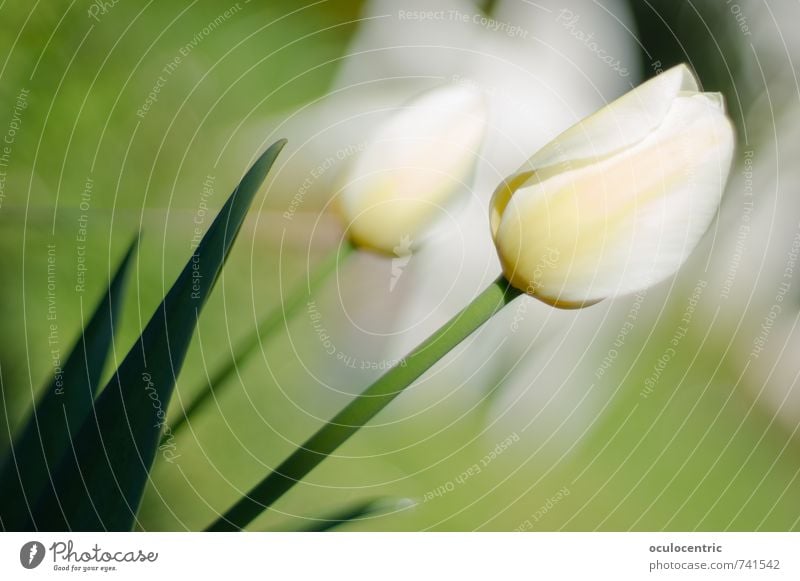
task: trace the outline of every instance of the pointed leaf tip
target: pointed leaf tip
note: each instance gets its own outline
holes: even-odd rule
[[[88,414],[77,433],[73,432],[72,453],[66,454],[55,471],[52,487],[47,487],[34,508],[37,528],[49,530],[132,530],[151,467],[159,448],[168,462],[176,462],[180,455],[171,438],[160,445],[168,405],[201,310],[212,290],[256,193],[285,143],[282,139],[269,147],[252,165],[222,207],[162,302],[156,309],[142,333],[94,404],[93,413]]]

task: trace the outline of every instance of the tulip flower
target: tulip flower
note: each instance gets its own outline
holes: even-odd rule
[[[227,383],[241,363],[254,352],[261,342],[278,329],[326,279],[354,249],[359,247],[407,260],[413,245],[418,242],[443,206],[447,205],[458,192],[464,190],[486,129],[487,115],[482,96],[475,90],[462,85],[447,85],[426,92],[406,104],[380,125],[342,178],[344,185],[337,204],[349,237],[296,288],[287,293],[285,302],[262,317],[256,328],[238,343],[231,357],[211,375],[209,380],[194,391],[195,395],[184,407],[184,412],[170,428],[170,433],[176,434],[198,410],[210,401],[215,390]]]
[[[448,322],[360,394],[207,529],[215,532],[241,529],[269,507],[456,346],[512,301],[526,293],[559,307],[581,307],[610,296],[637,291],[675,272],[698,242],[715,214],[731,164],[734,130],[725,115],[720,95],[699,92],[697,82],[686,66],[676,67],[644,84],[568,130],[537,153],[524,167],[498,187],[492,202],[491,227],[504,273]]]
[[[349,237],[355,245],[388,255],[396,254],[396,248],[419,239],[457,192],[465,190],[465,183],[474,167],[478,149],[485,133],[487,118],[486,108],[480,92],[463,85],[448,85],[424,93],[404,106],[378,127],[367,143],[365,149],[353,162],[345,173],[341,193],[337,199],[339,211],[346,223]]]
[[[559,135],[535,154],[496,190],[491,205],[491,230],[505,277],[518,289],[558,308],[580,308],[607,298],[637,292],[674,274],[700,241],[717,211],[731,164],[735,136],[720,94],[700,92],[696,79],[685,65],[679,65],[653,78]]]

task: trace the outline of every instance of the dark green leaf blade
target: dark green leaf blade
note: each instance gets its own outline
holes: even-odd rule
[[[94,409],[74,438],[74,454],[64,459],[57,469],[53,487],[47,489],[35,508],[37,527],[46,530],[103,530],[126,531],[132,529],[147,479],[159,446],[160,435],[166,420],[166,408],[196,325],[197,318],[219,275],[254,197],[286,141],[282,140],[272,145],[253,165],[226,202],[161,304],[105,389],[95,402]],[[169,443],[160,447],[172,453],[170,460],[175,457]]]
[[[280,329],[283,322],[291,317],[318,289],[328,277],[342,262],[347,256],[355,252],[356,248],[349,240],[345,240],[327,257],[321,262],[307,278],[286,294],[286,301],[266,314],[260,321],[255,330],[241,340],[230,358],[223,362],[214,374],[200,388],[193,391],[195,395],[186,406],[184,412],[171,426],[170,433],[175,434],[182,429],[197,412],[216,398],[233,377],[243,362],[273,333]]]
[[[385,513],[394,513],[415,507],[414,501],[406,498],[401,499],[385,497],[359,502],[348,506],[324,518],[314,519],[314,523],[300,530],[307,532],[324,532],[331,531],[344,525],[362,520],[374,518]]]
[[[69,434],[78,428],[89,413],[113,339],[115,326],[119,321],[119,315],[126,278],[138,240],[138,235],[127,250],[111,281],[82,334],[66,359],[60,374],[54,378],[33,410],[30,417],[15,440],[0,472],[0,522],[4,530],[22,530],[29,520],[33,503],[50,481],[51,473],[67,449]]]

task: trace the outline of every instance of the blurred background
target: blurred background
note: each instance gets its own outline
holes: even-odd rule
[[[129,241],[140,228],[143,236],[112,355],[119,364],[188,257],[195,226],[205,229],[256,154],[279,137],[290,139],[267,185],[258,197],[203,317],[169,409],[174,419],[241,338],[341,241],[342,227],[330,206],[342,171],[380,119],[421,90],[446,82],[467,83],[484,92],[491,109],[490,127],[473,180],[430,238],[397,273],[389,260],[360,252],[346,261],[315,298],[237,370],[237,375],[177,436],[174,463],[158,455],[137,526],[144,530],[201,530],[393,362],[459,310],[500,272],[487,227],[487,204],[495,186],[560,131],[663,69],[687,61],[708,91],[722,91],[739,135],[735,163],[718,219],[690,261],[676,276],[641,294],[574,311],[557,311],[527,297],[513,304],[433,369],[250,527],[255,530],[290,530],[323,525],[325,519],[361,502],[386,498],[383,510],[340,527],[349,530],[795,530],[800,528],[800,328],[800,197],[800,91],[794,62],[800,58],[800,41],[791,28],[800,16],[799,4],[774,0],[527,0],[271,1],[151,3],[57,1],[0,4],[0,312],[1,450],[5,449],[57,364],[73,345]]]

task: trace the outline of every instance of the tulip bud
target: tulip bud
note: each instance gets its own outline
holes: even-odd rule
[[[493,195],[491,211],[491,230],[505,276],[515,287],[555,307],[580,308],[610,297],[638,292],[672,275],[685,261],[708,228],[718,208],[730,168],[734,145],[734,130],[726,115],[721,94],[700,92],[695,78],[684,64],[658,75],[562,133],[536,153],[519,171],[505,180]]]
[[[397,247],[405,248],[417,241],[456,192],[465,190],[485,131],[487,120],[486,108],[481,94],[467,86],[449,85],[426,92],[405,105],[377,128],[365,147],[345,172],[342,189],[337,201],[339,211],[346,221],[348,233],[354,244],[382,253],[392,255]]]

